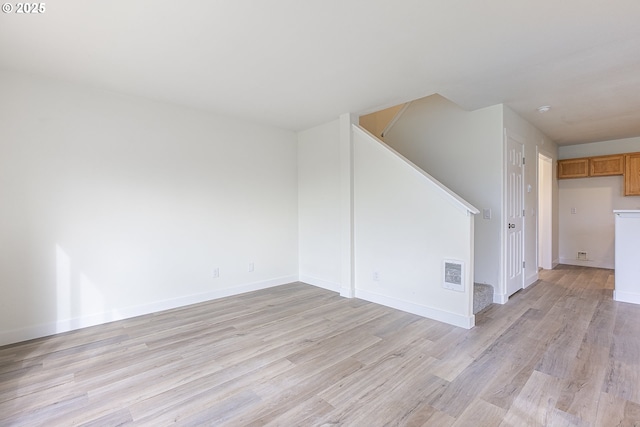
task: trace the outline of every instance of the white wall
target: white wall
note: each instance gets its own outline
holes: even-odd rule
[[[339,119],[298,133],[298,173],[299,205],[298,209],[299,221],[299,268],[301,281],[335,291],[341,291],[341,212],[340,127]]]
[[[570,145],[568,146],[560,146],[558,150],[558,158],[563,159],[596,156],[634,152],[640,151],[640,137],[635,137],[633,138],[629,138],[590,143]]]
[[[357,297],[383,304],[463,327],[472,327],[475,321],[472,312],[473,280],[473,233],[474,216],[468,209],[478,212],[471,206],[460,201],[428,176],[363,130],[354,129],[354,213],[355,235],[355,280]],[[464,292],[442,288],[444,276],[443,267],[445,259],[460,260],[464,265]]]
[[[524,174],[525,196],[524,200],[526,213],[525,218],[525,287],[533,283],[538,279],[538,259],[537,240],[538,220],[537,216],[538,204],[538,152],[552,159],[553,166],[557,164],[557,145],[535,127],[523,119],[507,106],[504,106],[504,126],[506,130],[523,142],[525,147],[525,157],[526,161]],[[552,260],[558,260],[558,202],[557,179],[552,177],[552,206],[551,210],[552,220]],[[554,172],[557,167],[553,167]],[[503,227],[502,232],[506,231]]]
[[[623,196],[623,176],[609,176],[559,180],[560,263],[605,268],[614,268],[615,218],[613,213],[613,209],[640,209],[640,196]],[[640,137],[559,147],[559,158],[564,159],[640,151]],[[576,260],[578,251],[587,252],[587,261]],[[573,207],[576,213],[571,214]]]
[[[0,230],[0,344],[296,280],[298,275],[297,220],[297,143],[295,134],[184,108],[4,72],[0,76]],[[213,271],[217,266],[221,277],[213,279]],[[248,272],[249,261],[254,263],[255,271]]]
[[[385,142],[480,210],[491,209],[492,219],[485,219],[479,214],[475,222],[475,282],[492,284],[499,294],[500,283],[502,204],[503,134],[503,109],[501,104],[471,112],[465,111],[450,101],[438,95],[413,101],[385,136]]]

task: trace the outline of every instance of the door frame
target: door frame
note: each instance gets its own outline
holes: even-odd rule
[[[537,242],[536,248],[537,268],[549,269],[553,269],[553,157],[537,148],[537,174],[538,192],[537,196],[538,214],[536,224],[537,230],[536,234]],[[546,184],[542,181],[540,171],[544,164],[547,171],[544,176],[548,173]],[[544,256],[540,256],[541,250],[544,246]]]

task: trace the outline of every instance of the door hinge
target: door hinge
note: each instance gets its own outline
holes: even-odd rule
[[[522,267],[524,270],[525,266],[525,261],[523,261],[522,263]]]
[[[523,156],[522,161],[523,166],[525,163],[525,159]]]
[[[527,210],[523,209],[522,216],[524,217],[526,213],[526,211]]]

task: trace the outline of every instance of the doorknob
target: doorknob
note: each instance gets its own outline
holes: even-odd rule
[[[509,223],[508,226],[509,229],[514,228],[515,228],[516,225],[511,223]]]

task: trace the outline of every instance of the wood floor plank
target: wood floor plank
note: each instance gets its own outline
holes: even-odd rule
[[[225,396],[236,393],[243,388],[248,388],[251,383],[261,380],[272,375],[277,375],[291,368],[291,363],[279,357],[278,359],[269,363],[259,360],[251,359],[215,372],[206,375],[195,377],[191,381],[162,390],[152,389],[149,397],[139,401],[134,399],[130,400],[129,407],[134,419],[153,419],[154,416],[172,412],[172,408],[176,408],[197,397],[202,393],[206,393],[211,399],[215,396]]]
[[[319,396],[329,403],[336,407],[350,403],[355,404],[366,397],[371,398],[372,394],[378,393],[385,388],[394,388],[399,376],[411,369],[416,369],[420,367],[427,367],[436,360],[424,355],[418,350],[409,348],[404,351],[388,354],[377,361],[364,366],[357,372],[328,387],[320,392]]]
[[[617,426],[624,427],[636,427],[640,426],[640,405],[636,403],[627,401],[610,394],[602,393],[598,402],[597,409],[597,416],[594,426],[599,427]]]
[[[525,335],[518,340],[518,345],[514,347],[502,365],[502,369],[492,378],[489,380],[483,390],[479,393],[479,397],[496,406],[505,409],[509,408],[522,389],[533,372],[535,367],[544,353],[544,347],[540,345],[540,342]]]
[[[21,380],[0,383],[0,404],[3,402],[36,393],[49,393],[51,388],[74,382],[74,378],[73,374],[63,374],[47,371],[36,374],[28,375],[25,379]]]
[[[314,426],[323,424],[328,417],[328,414],[335,409],[322,399],[315,395],[305,401],[282,413],[278,416],[270,421],[265,421],[264,424],[256,424],[271,427],[308,426]]]
[[[241,425],[246,426],[255,426],[267,424],[283,417],[285,413],[300,405],[304,405],[312,396],[316,396],[319,391],[342,379],[356,372],[362,367],[361,363],[351,358],[347,358],[332,364],[323,364],[320,370],[317,366],[307,366],[301,369],[299,366],[278,376],[271,381],[261,381],[259,385],[251,388],[262,398],[262,402],[250,410],[231,420],[229,426]],[[285,387],[278,385],[285,383]]]
[[[563,380],[538,371],[533,371],[522,390],[514,401],[500,426],[549,426],[553,417],[552,414],[555,410],[557,400],[563,386]]]
[[[499,426],[504,418],[506,411],[481,399],[475,399],[455,422],[451,427],[464,427],[473,425],[486,427]]]
[[[441,393],[444,381],[437,377],[422,372],[421,368],[425,366],[423,360],[428,362],[432,359],[420,353],[407,355],[400,364],[383,363],[370,370],[370,375],[360,377],[360,381],[349,385],[346,390],[338,384],[333,386],[326,392],[319,394],[337,409],[328,415],[331,421],[340,425],[392,425],[405,416],[409,416],[421,406]],[[379,376],[375,373],[386,365],[393,371]],[[420,387],[416,387],[415,378],[420,378]],[[352,389],[354,393],[342,393]]]
[[[565,412],[576,416],[581,419],[589,420],[595,419],[596,415],[597,407],[594,403],[598,401],[603,382],[606,374],[607,362],[609,355],[609,350],[604,347],[591,345],[585,340],[571,368],[571,373],[568,377],[567,382],[567,386],[562,391],[557,404],[557,408]]]
[[[227,420],[245,412],[260,402],[260,398],[253,393],[250,389],[246,389],[237,392],[223,399],[219,399],[214,397],[206,391],[193,396],[187,401],[182,402],[180,405],[173,405],[161,411],[153,412],[149,417],[136,420],[136,423],[143,425],[163,425],[178,424],[184,426],[220,425]]]
[[[20,343],[0,347],[0,425],[22,426],[41,425],[179,425],[362,426],[640,426],[640,306],[612,301],[613,271],[561,265],[553,270],[540,270],[541,281],[513,295],[505,305],[494,304],[476,316],[476,328],[465,330],[361,300],[342,298],[337,294],[299,282]]]
[[[8,410],[5,404],[0,410],[0,425],[15,426],[39,426],[48,425],[52,419],[58,417],[66,419],[67,413],[86,405],[87,401],[86,395],[74,393],[64,386],[64,390],[54,390],[50,398],[46,400],[30,400],[27,402],[20,398],[10,404],[15,405]]]

